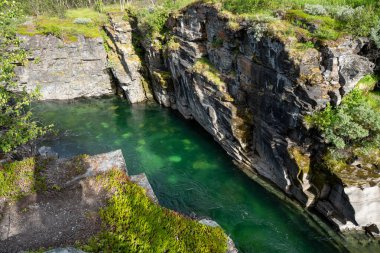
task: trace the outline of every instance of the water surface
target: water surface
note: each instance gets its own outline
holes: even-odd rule
[[[193,121],[184,120],[178,113],[154,104],[128,105],[124,100],[115,98],[82,100],[67,102],[44,102],[34,106],[35,115],[44,123],[53,123],[61,133],[57,139],[45,141],[44,145],[51,146],[62,158],[84,153],[92,155],[119,149],[123,151],[128,169],[130,174],[146,173],[161,204],[169,208],[191,215],[210,217],[219,223],[232,238],[241,252],[271,253],[275,252],[300,253],[321,252],[325,253],[342,251],[333,247],[328,236],[321,233],[300,213],[282,202],[255,182],[249,179],[235,167],[230,158],[212,138]]]

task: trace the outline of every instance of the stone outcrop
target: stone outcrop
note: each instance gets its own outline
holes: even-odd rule
[[[131,103],[135,103],[144,101],[151,97],[147,84],[144,91],[144,80],[140,73],[141,68],[142,68],[140,60],[133,47],[131,29],[129,22],[123,20],[124,14],[122,13],[110,13],[109,16],[110,25],[105,26],[105,29],[110,39],[106,41],[107,45],[111,49],[108,53],[108,63],[115,79],[119,94],[126,98]]]
[[[51,35],[47,36],[37,35],[32,37],[26,36],[20,36],[23,42],[21,46],[28,52],[28,56],[29,62],[24,66],[20,66],[16,68],[16,74],[20,89],[24,88],[28,91],[32,91],[39,87],[42,100],[51,99],[71,99],[81,97],[88,97],[108,95],[113,94],[113,90],[111,84],[111,79],[106,67],[106,55],[102,38],[89,39],[79,35],[76,42],[65,43],[60,39]]]
[[[369,222],[376,222],[378,212],[371,208],[365,210],[352,202],[353,198],[338,179],[319,180],[319,184],[315,183],[316,178],[330,177],[322,171],[312,171],[311,168],[321,147],[303,123],[303,117],[325,107],[327,103],[339,104],[343,95],[351,90],[364,75],[372,73],[374,64],[359,53],[368,42],[364,39],[344,38],[337,41],[322,44],[319,49],[311,48],[300,50],[296,49],[297,38],[282,35],[280,25],[268,26],[264,37],[255,29],[256,25],[245,22],[240,23],[238,29],[229,28],[229,19],[221,14],[219,10],[211,5],[196,3],[186,8],[168,20],[167,25],[171,34],[170,40],[160,42],[166,47],[156,47],[157,41],[146,41],[141,44],[146,51],[145,58],[155,98],[162,105],[178,109],[185,118],[195,120],[215,138],[247,175],[259,175],[267,180],[293,198],[316,211],[341,228],[350,223],[359,228]],[[375,212],[371,219],[361,220],[358,215],[359,212],[364,213]]]

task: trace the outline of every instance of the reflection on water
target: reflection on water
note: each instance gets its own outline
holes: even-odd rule
[[[130,105],[119,99],[92,99],[67,103],[49,102],[34,105],[35,114],[42,122],[51,123],[64,134],[55,140],[46,141],[44,145],[50,146],[62,156],[70,156],[84,153],[95,154],[122,148],[130,174],[146,173],[161,204],[167,207],[188,214],[195,214],[200,217],[207,216],[215,220],[231,235],[241,252],[309,252],[341,252],[330,244],[330,238],[317,232],[298,211],[294,211],[256,183],[249,179],[236,168],[223,150],[194,121],[186,121],[175,112],[160,107],[154,104]]]

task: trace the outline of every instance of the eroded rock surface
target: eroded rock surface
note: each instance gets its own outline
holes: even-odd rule
[[[116,81],[116,83],[119,93],[131,103],[135,103],[144,101],[151,97],[149,90],[144,88],[143,84],[144,80],[140,73],[141,68],[142,68],[140,60],[133,47],[131,29],[129,22],[123,20],[124,14],[122,13],[110,13],[109,15],[110,25],[104,28],[111,39],[107,42],[111,50],[108,54],[108,60],[111,70]]]

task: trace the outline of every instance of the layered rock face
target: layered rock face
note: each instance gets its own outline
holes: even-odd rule
[[[107,71],[106,64],[107,60],[102,38],[89,39],[79,36],[77,42],[65,43],[60,39],[50,35],[46,36],[37,35],[32,37],[26,36],[22,36],[23,43],[22,46],[28,53],[29,63],[24,66],[20,66],[16,68],[16,74],[20,85],[19,89],[25,88],[28,92],[39,88],[41,95],[41,99],[71,99],[79,97],[86,97],[99,96],[113,94],[110,76]]]
[[[322,45],[320,49],[295,50],[292,46],[296,39],[281,35],[278,27],[268,27],[264,37],[255,25],[242,23],[238,29],[229,28],[229,19],[221,15],[215,7],[202,4],[194,4],[168,20],[167,24],[172,33],[166,53],[149,43],[142,43],[146,51],[146,63],[149,69],[155,98],[161,104],[179,110],[185,118],[194,119],[204,127],[248,175],[258,174],[306,206],[312,207],[331,221],[343,228],[347,224],[364,226],[370,223],[379,223],[378,210],[361,208],[361,217],[368,217],[359,220],[357,209],[339,179],[315,180],[328,177],[321,171],[311,171],[312,164],[317,162],[318,142],[303,124],[303,117],[325,106],[329,102],[335,104],[340,103],[342,96],[351,90],[363,76],[372,72],[374,64],[359,54],[361,50],[368,42],[360,39],[344,38],[332,43]]]
[[[110,13],[109,16],[110,25],[105,27],[105,29],[111,41],[106,41],[111,50],[108,53],[108,58],[109,64],[117,85],[119,94],[126,98],[131,103],[135,103],[144,101],[151,97],[148,88],[144,89],[143,84],[144,80],[139,71],[141,70],[141,62],[133,47],[131,29],[129,22],[123,20],[124,13]]]

